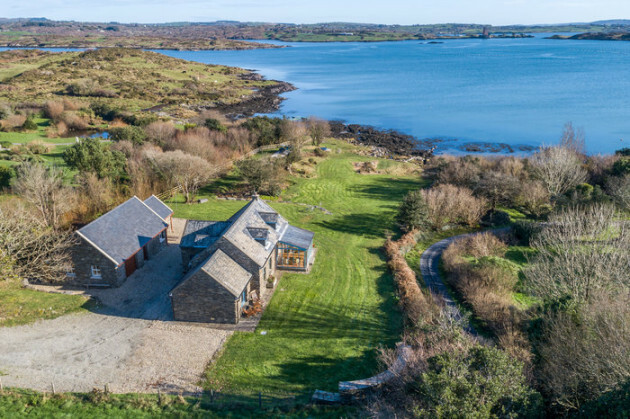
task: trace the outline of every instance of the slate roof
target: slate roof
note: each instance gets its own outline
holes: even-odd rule
[[[222,251],[218,249],[200,268],[237,298],[243,291],[252,277],[252,275]]]
[[[289,225],[280,239],[280,242],[284,243],[304,249],[308,249],[312,243],[314,236],[313,232],[290,225]]]
[[[223,233],[231,223],[229,222],[187,220],[186,224],[180,245],[183,248],[207,248],[219,239]]]
[[[287,221],[260,198],[256,197],[225,222],[188,220],[180,247],[189,247],[207,248],[219,239],[223,238],[239,250],[260,267],[264,266],[279,241],[305,249],[309,249],[315,234],[307,230],[291,226]],[[225,250],[231,254],[231,250]]]
[[[277,213],[267,204],[259,198],[256,197],[240,211],[231,218],[234,221],[222,236],[240,250],[259,266],[263,266],[274,249],[277,242],[288,226],[288,222],[282,217],[278,215],[275,229],[267,224],[259,213]],[[268,229],[265,246],[256,241],[251,231],[257,231],[257,229]]]
[[[173,210],[170,208],[154,195],[152,195],[143,202],[163,219],[165,220],[173,214]]]
[[[79,235],[85,238],[111,259],[120,265],[169,225],[141,200],[135,196],[77,231]]]

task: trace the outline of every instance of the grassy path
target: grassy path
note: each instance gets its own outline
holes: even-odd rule
[[[394,229],[393,218],[401,199],[408,191],[422,186],[419,177],[393,177],[385,175],[359,175],[353,171],[351,162],[361,160],[359,156],[343,152],[331,156],[317,166],[317,177],[311,179],[295,178],[291,187],[283,194],[283,198],[302,203],[321,205],[334,214],[330,215],[298,205],[278,202],[271,205],[292,223],[315,232],[315,244],[319,249],[311,274],[285,274],[255,333],[237,333],[230,338],[222,355],[207,371],[206,387],[245,397],[261,392],[272,397],[307,397],[313,389],[335,390],[338,380],[361,378],[377,371],[376,350],[381,345],[392,346],[399,337],[401,321],[395,301],[393,283],[380,250],[387,229]],[[208,204],[176,207],[176,216],[224,219],[244,203],[212,200]]]

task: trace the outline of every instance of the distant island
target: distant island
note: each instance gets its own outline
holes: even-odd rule
[[[630,41],[630,32],[590,32],[586,33],[583,33],[571,36],[561,35],[554,35],[546,39],[571,40],[591,40],[614,41]]]
[[[57,21],[41,18],[8,19],[0,17],[0,47],[82,48],[122,47],[144,49],[181,50],[236,50],[281,47],[273,44],[252,41],[316,42],[374,42],[414,40],[515,38],[531,38],[533,33],[587,33],[593,36],[609,36],[613,33],[626,33],[630,31],[630,20],[614,20],[589,23],[573,23],[557,25],[522,25],[494,26],[486,24],[387,25],[337,22],[333,23],[303,24],[268,23],[221,21],[204,23],[190,22],[151,24],[125,24],[116,22],[98,23],[91,22]]]

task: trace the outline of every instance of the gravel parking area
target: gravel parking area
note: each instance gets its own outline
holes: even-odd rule
[[[88,391],[108,385],[112,392],[167,392],[188,394],[199,392],[198,383],[207,364],[233,331],[212,328],[207,325],[173,322],[168,292],[181,277],[181,260],[178,246],[171,245],[156,258],[135,273],[119,289],[89,290],[102,304],[95,312],[70,315],[29,325],[0,329],[0,374],[3,385],[51,391],[53,383],[56,391]]]

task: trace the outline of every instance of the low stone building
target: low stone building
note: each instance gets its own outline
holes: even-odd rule
[[[78,243],[71,249],[71,254],[73,269],[67,275],[72,283],[89,286],[119,286],[137,269],[142,267],[146,261],[156,256],[167,244],[167,231],[173,211],[156,197],[153,196],[143,202],[135,196],[77,231],[76,233]]]
[[[247,303],[250,290],[250,282],[252,275],[219,249],[217,250],[200,268],[190,272],[178,286],[171,293],[173,309],[176,320],[181,320],[201,322],[238,323],[242,308]]]
[[[314,233],[292,226],[265,202],[258,197],[254,197],[247,205],[226,221],[207,221],[189,220],[186,225],[180,246],[184,269],[187,273],[180,283],[171,293],[174,316],[176,320],[206,322],[238,323],[243,307],[252,299],[258,298],[277,269],[284,269],[306,271],[313,262],[315,252],[313,246]],[[229,259],[230,272],[236,272],[234,264],[249,275],[246,288],[243,274],[238,286],[231,289],[232,300],[226,292],[227,286],[218,271],[224,269],[214,266],[225,261]]]

